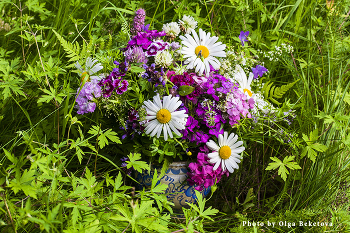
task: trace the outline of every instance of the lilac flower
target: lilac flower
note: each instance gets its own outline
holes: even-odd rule
[[[139,32],[141,32],[144,27],[145,15],[146,17],[145,10],[141,8],[136,11],[136,14],[134,18],[133,27],[131,30],[131,33],[135,35]]]
[[[125,58],[128,63],[147,63],[148,59],[146,57],[144,52],[143,51],[142,47],[135,46],[134,48],[128,48],[124,53]]]
[[[246,45],[243,43],[248,41],[247,38],[249,34],[249,31],[246,32],[242,31],[241,30],[239,37],[239,39],[241,40],[242,46]]]
[[[94,98],[97,98],[101,96],[101,89],[99,85],[97,84],[97,80],[93,80],[90,82],[88,82],[82,87],[81,92],[79,88],[77,91],[77,95],[79,92],[79,94],[76,99],[76,101],[77,105],[74,107],[78,108],[77,114],[82,114],[94,112],[96,107],[96,103],[92,102]]]
[[[242,92],[238,89],[236,89],[226,97],[226,105],[227,113],[229,116],[229,124],[232,126],[239,123],[238,122],[241,118],[241,116],[249,118],[251,118],[251,114],[250,114],[249,110],[254,108],[254,104],[255,102],[253,98],[251,98],[247,99],[247,96]]]
[[[174,51],[180,48],[181,47],[179,43],[177,42],[172,42],[170,45],[171,49]]]
[[[258,65],[254,68],[252,68],[253,73],[254,75],[254,79],[257,79],[259,75],[261,77],[262,77],[264,73],[268,71],[266,68],[260,65]]]

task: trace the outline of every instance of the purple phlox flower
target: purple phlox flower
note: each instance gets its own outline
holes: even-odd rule
[[[222,167],[220,167],[214,171],[213,169],[214,165],[214,164],[209,163],[209,159],[206,153],[198,153],[197,158],[197,162],[195,163],[191,163],[189,166],[188,178],[187,181],[188,181],[190,185],[196,185],[195,189],[198,190],[202,190],[211,186],[215,183],[215,181],[219,182],[221,179],[222,175],[226,174],[228,177],[228,171],[223,172],[221,168]]]
[[[220,136],[219,135],[219,134],[223,134],[224,133],[224,129],[222,128],[220,131],[221,125],[219,122],[217,125],[216,123],[215,129],[211,129],[209,130],[209,134],[214,135],[216,137]]]
[[[192,132],[193,132],[193,129],[197,127],[198,128],[199,128],[198,123],[198,121],[194,118],[191,116],[190,115],[187,119],[186,128],[188,130]]]
[[[252,68],[253,73],[254,75],[254,79],[257,79],[259,75],[261,77],[262,77],[264,73],[268,71],[264,66],[258,65],[254,68]]]
[[[141,32],[144,28],[144,22],[146,14],[144,9],[140,8],[135,13],[134,21],[133,24],[133,28],[131,28],[131,33],[135,35],[139,32]]]
[[[210,137],[210,136],[201,131],[197,132],[196,131],[197,141],[197,145],[200,143],[204,143],[208,142],[208,141]]]
[[[244,42],[248,42],[247,36],[248,38],[249,34],[249,31],[246,32],[242,31],[241,30],[239,37],[240,40],[242,44],[242,46],[245,46]]]
[[[79,92],[79,94],[76,99],[76,101],[77,105],[74,107],[78,108],[77,114],[83,114],[91,112],[94,112],[96,107],[96,103],[92,102],[94,98],[96,98],[100,97],[102,92],[97,80],[92,80],[91,82],[87,82],[85,83],[80,92],[80,87],[77,91],[77,95]]]

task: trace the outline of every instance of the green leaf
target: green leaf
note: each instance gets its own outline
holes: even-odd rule
[[[195,190],[197,202],[198,208],[195,204],[189,203],[187,204],[190,206],[197,212],[198,212],[200,217],[206,218],[212,221],[215,221],[210,217],[208,216],[213,215],[214,215],[218,213],[219,211],[216,209],[212,209],[211,205],[209,208],[205,209],[204,210],[205,206],[206,200],[199,191]]]
[[[80,214],[79,210],[77,206],[74,206],[71,214],[72,218],[71,216],[72,225],[75,226],[78,221],[82,220],[82,218]]]
[[[38,99],[38,103],[44,102],[48,103],[52,100],[54,99],[55,100],[60,104],[62,103],[63,99],[60,97],[64,97],[65,95],[61,93],[57,94],[54,88],[52,87],[50,87],[50,91],[45,89],[43,91],[48,95],[42,95],[42,97]]]
[[[261,91],[263,93],[266,100],[269,100],[274,103],[278,105],[282,104],[275,100],[277,97],[277,99],[282,98],[285,93],[299,81],[299,79],[295,81],[295,82],[284,85],[280,86],[282,87],[277,87],[273,86],[273,82],[269,81],[265,83]]]
[[[142,170],[148,170],[150,169],[148,165],[145,161],[137,161],[141,159],[141,154],[137,153],[130,153],[128,156],[130,160],[131,161],[126,161],[128,169],[132,167],[137,171],[141,173],[142,173]]]
[[[109,143],[108,139],[118,144],[121,144],[119,137],[115,136],[118,134],[115,132],[111,130],[113,129],[108,129],[108,130],[103,132],[98,126],[92,126],[92,127],[88,132],[89,134],[98,135],[98,142],[99,146],[101,149],[107,145],[109,145]]]
[[[274,170],[278,168],[278,175],[280,175],[283,180],[286,181],[287,176],[289,173],[288,168],[287,170],[286,166],[292,170],[298,169],[302,169],[301,168],[296,162],[292,162],[293,159],[294,161],[295,156],[288,156],[284,158],[283,162],[276,157],[271,157],[269,158],[275,162],[273,162],[268,164],[268,168],[267,166],[266,170]]]
[[[131,72],[136,73],[141,73],[145,71],[146,70],[142,68],[137,66],[131,66],[130,69]]]
[[[18,191],[22,190],[28,197],[28,195],[36,199],[37,199],[37,195],[36,192],[39,191],[35,189],[31,184],[34,179],[34,175],[35,171],[33,170],[27,171],[29,170],[25,169],[22,175],[23,176],[18,179],[18,177],[12,180],[11,181],[9,185],[15,193],[15,195]]]
[[[157,185],[156,185],[161,179],[163,177],[161,173],[158,177],[158,174],[156,168],[154,171],[151,187],[151,191],[155,193],[164,193],[168,186],[165,184],[160,183]]]
[[[180,86],[178,91],[179,93],[179,95],[184,96],[191,94],[194,90],[195,88],[191,86],[185,85],[181,85],[183,86]]]
[[[5,99],[11,96],[11,92],[15,94],[16,95],[21,95],[25,97],[25,95],[20,86],[23,82],[23,80],[17,77],[13,77],[15,76],[13,75],[8,74],[4,76],[2,81],[0,83],[0,89],[2,88],[4,89],[2,93],[4,95],[4,99]]]
[[[16,157],[15,157],[9,152],[5,149],[3,149],[7,158],[14,164],[16,165],[18,160]]]
[[[310,137],[308,138],[304,133],[302,136],[303,140],[305,141],[307,145],[303,150],[301,154],[301,158],[305,157],[307,155],[314,163],[315,161],[317,156],[317,152],[315,151],[322,152],[326,151],[328,147],[327,146],[316,142],[319,136],[318,135],[318,129],[316,129],[310,133]]]

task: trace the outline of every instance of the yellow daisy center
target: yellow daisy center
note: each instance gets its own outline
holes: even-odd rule
[[[222,146],[219,151],[219,156],[223,159],[228,159],[231,155],[231,148],[229,146],[225,145],[226,146]]]
[[[90,81],[90,78],[88,73],[87,72],[83,72],[81,76],[81,82],[83,82],[86,81],[84,82]]]
[[[157,120],[161,123],[163,124],[168,123],[171,119],[171,112],[170,114],[169,110],[165,109],[161,109],[157,112],[156,116]]]
[[[208,48],[202,45],[200,45],[196,47],[195,50],[196,55],[199,55],[199,53],[205,58],[207,58],[209,56],[209,52]]]
[[[244,89],[243,91],[249,93],[247,94],[251,97],[252,96],[252,92],[248,89]]]

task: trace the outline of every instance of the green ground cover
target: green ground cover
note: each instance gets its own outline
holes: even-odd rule
[[[101,0],[62,0],[58,1],[36,0],[1,0],[0,6],[0,232],[7,232],[346,232],[350,231],[349,198],[349,175],[350,117],[349,70],[350,44],[349,27],[350,1],[302,0],[251,0],[184,1],[172,0],[157,1]],[[96,112],[89,115],[78,115],[74,107],[76,94],[81,81],[73,64],[92,55],[101,61],[110,57],[116,58],[121,56],[120,48],[125,47],[129,40],[127,29],[131,26],[135,11],[141,7],[147,11],[146,21],[155,29],[161,30],[163,24],[181,19],[183,15],[193,15],[199,27],[219,37],[222,42],[228,44],[241,43],[238,37],[241,31],[250,31],[248,45],[244,51],[264,62],[269,71],[267,75],[269,81],[277,87],[296,82],[279,100],[268,100],[276,106],[291,108],[296,116],[291,124],[279,124],[277,129],[267,124],[260,124],[253,128],[241,125],[236,129],[248,143],[239,169],[219,182],[216,190],[184,213],[184,218],[177,218],[156,182],[156,176],[150,190],[135,191],[135,181],[121,168],[123,153],[121,139],[123,133],[116,124],[117,116],[106,117]],[[136,160],[133,167],[143,167]]]

